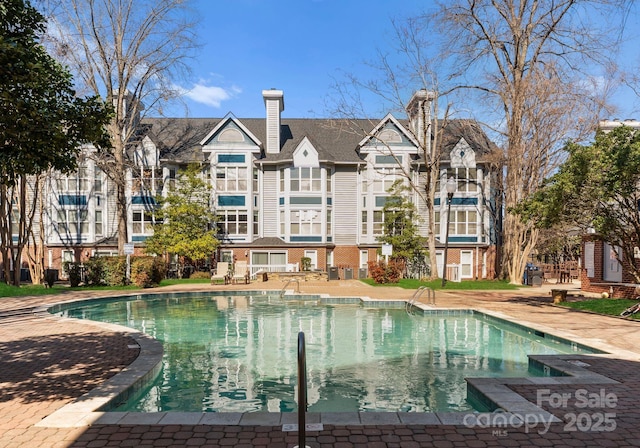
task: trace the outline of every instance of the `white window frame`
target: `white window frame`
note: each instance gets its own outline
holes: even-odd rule
[[[227,235],[240,235],[244,236],[248,235],[249,229],[249,211],[246,209],[220,209],[217,213],[219,233]],[[244,216],[244,220],[240,219]]]
[[[236,166],[218,165],[216,168],[216,190],[218,193],[223,192],[247,192],[249,183],[249,169],[246,165]],[[253,183],[253,171],[252,173],[252,185]]]

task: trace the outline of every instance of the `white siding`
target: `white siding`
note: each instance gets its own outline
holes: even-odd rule
[[[279,236],[278,227],[278,212],[279,208],[278,201],[278,171],[273,167],[268,166],[264,168],[263,177],[263,193],[260,197],[262,202],[260,206],[263,232],[262,233],[264,237],[275,237]]]
[[[333,212],[334,230],[334,241],[336,245],[355,245],[357,242],[358,226],[360,221],[358,203],[357,173],[355,167],[349,167],[337,166],[335,172]]]

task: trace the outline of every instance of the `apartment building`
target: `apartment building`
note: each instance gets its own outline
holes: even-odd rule
[[[274,89],[262,91],[265,108],[265,118],[237,118],[231,112],[222,118],[149,118],[140,122],[140,143],[130,156],[134,166],[127,174],[128,183],[129,237],[137,253],[143,253],[145,239],[152,234],[154,198],[176,182],[177,172],[189,163],[200,162],[213,188],[211,204],[219,218],[221,247],[211,258],[229,261],[247,260],[252,272],[293,270],[298,268],[302,257],[311,258],[311,268],[324,271],[337,266],[341,277],[364,275],[368,262],[377,259],[383,227],[383,209],[389,188],[396,180],[411,177],[416,184],[424,183],[424,167],[421,146],[416,137],[431,119],[410,113],[407,119],[399,119],[390,114],[381,119],[342,120],[284,118],[285,103],[283,91]],[[457,188],[452,198],[449,222],[448,264],[456,265],[461,279],[493,278],[496,248],[495,175],[488,160],[496,148],[476,122],[469,120],[450,120],[445,123],[439,144],[441,151],[440,192],[435,199],[438,260],[441,265],[447,219],[447,195],[443,185],[450,176],[455,179]],[[86,147],[75,174],[54,176],[48,186],[45,263],[46,267],[59,268],[64,261],[80,261],[94,255],[108,255],[117,253],[116,212],[113,187],[89,156],[92,148]],[[407,106],[409,111],[426,110],[422,105],[432,99],[428,91],[418,91]],[[411,193],[419,215],[426,216],[426,205],[417,193]],[[427,224],[422,220],[419,227],[426,236]]]

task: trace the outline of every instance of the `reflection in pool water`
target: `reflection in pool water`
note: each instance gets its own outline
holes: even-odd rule
[[[254,411],[289,412],[297,410],[295,393],[296,379],[297,333],[305,331],[308,378],[309,412],[365,411],[414,412],[459,411],[472,409],[467,402],[465,377],[529,376],[527,354],[549,354],[573,352],[577,347],[544,337],[538,333],[472,311],[432,312],[409,315],[402,304],[386,302],[384,308],[354,299],[325,299],[240,292],[236,295],[227,292],[222,295],[183,294],[153,295],[87,302],[83,306],[63,311],[64,315],[121,324],[140,330],[164,343],[163,367],[156,379],[139,393],[112,410],[121,411],[249,412]]]

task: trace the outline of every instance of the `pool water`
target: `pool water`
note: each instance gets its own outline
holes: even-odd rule
[[[403,304],[388,302],[383,307],[354,299],[295,298],[256,293],[227,294],[152,295],[86,302],[82,306],[62,311],[62,315],[120,324],[137,329],[161,341],[164,346],[163,366],[155,380],[125,402],[113,407],[112,411],[250,412],[254,411],[291,412],[296,410],[297,335],[300,330],[305,332],[308,379],[308,411],[313,412],[365,411],[410,412],[463,411],[473,409],[466,399],[465,377],[500,377],[529,376],[539,373],[529,371],[527,354],[558,354],[581,350],[574,344],[564,344],[543,334],[472,311],[407,313]]]

